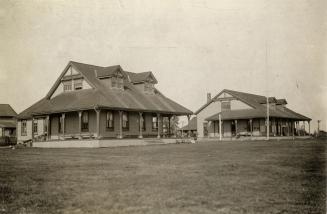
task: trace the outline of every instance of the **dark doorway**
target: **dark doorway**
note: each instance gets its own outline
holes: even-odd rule
[[[236,134],[236,128],[235,121],[232,121],[231,124],[231,132],[232,136],[235,136]]]

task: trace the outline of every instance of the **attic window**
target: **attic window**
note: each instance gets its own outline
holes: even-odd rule
[[[124,85],[123,78],[122,76],[114,76],[111,78],[112,84],[112,88],[123,89],[124,89]]]
[[[83,89],[83,84],[82,79],[77,79],[79,80],[75,80],[74,83],[74,90],[79,90]]]
[[[154,91],[154,84],[150,82],[145,82],[144,85],[144,91],[148,93],[153,93]]]
[[[72,82],[70,81],[65,81],[64,83],[63,81],[63,86],[65,93],[67,91],[71,91],[72,89]]]

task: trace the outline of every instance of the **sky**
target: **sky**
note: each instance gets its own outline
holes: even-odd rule
[[[71,1],[33,0],[28,1],[0,0],[0,103],[9,103],[18,113],[45,96],[60,74],[70,60],[102,66],[121,65],[124,70],[135,72],[152,71],[159,83],[155,86],[165,95],[193,111],[199,109],[206,101],[206,95],[209,91],[214,96],[223,89],[228,89],[288,99],[288,107],[311,118],[311,130],[316,129],[318,119],[322,121],[321,128],[327,130],[327,2],[323,0],[223,0],[216,1],[196,0],[145,0]]]

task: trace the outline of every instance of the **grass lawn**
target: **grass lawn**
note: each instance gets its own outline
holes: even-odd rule
[[[88,149],[41,149],[31,148],[11,150],[7,149],[0,149],[0,213],[326,213],[326,142],[311,140],[310,141],[238,142],[230,142],[191,144],[180,144],[110,148]]]

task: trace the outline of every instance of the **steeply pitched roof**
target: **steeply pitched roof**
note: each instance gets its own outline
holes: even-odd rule
[[[195,117],[193,117],[188,124],[178,129],[181,130],[187,131],[190,130],[197,130],[197,118]]]
[[[118,66],[103,67],[90,65],[76,62],[70,62],[66,67],[72,66],[81,73],[85,80],[94,88],[62,93],[54,97],[50,98],[60,83],[60,81],[64,74],[64,72],[62,73],[46,97],[18,115],[21,119],[30,117],[33,115],[39,115],[88,109],[92,109],[96,107],[104,108],[150,112],[156,112],[169,113],[178,115],[185,114],[192,114],[191,111],[162,95],[157,89],[154,95],[142,93],[130,82],[128,78],[124,78],[124,90],[119,90],[111,89],[103,80],[99,79],[99,75],[107,76],[120,69],[123,74],[127,77],[130,72],[125,72]]]
[[[138,83],[145,82],[149,76],[150,77],[153,79],[154,83],[157,83],[157,81],[151,71],[147,71],[149,72],[136,73],[130,72],[126,72],[130,78],[131,82],[134,83]]]
[[[16,117],[17,115],[17,114],[12,107],[8,104],[0,104],[0,117]]]

